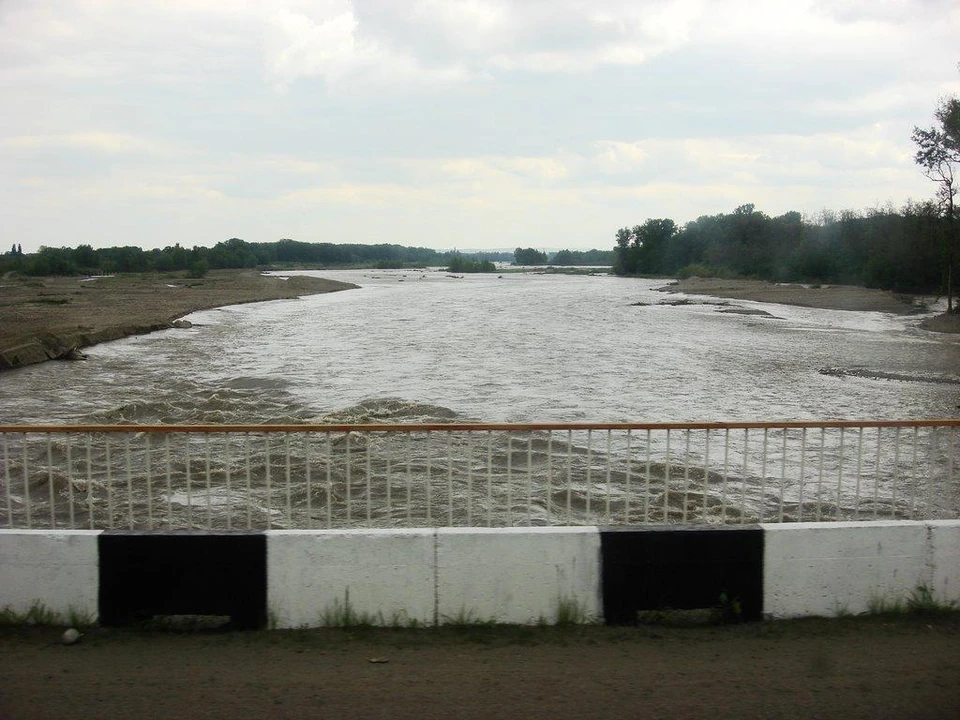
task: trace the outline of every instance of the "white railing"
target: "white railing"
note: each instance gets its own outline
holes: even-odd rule
[[[657,423],[203,426],[0,426],[0,528],[221,529],[566,525],[669,523],[710,524],[878,519],[960,518],[960,485],[955,468],[959,419],[917,421],[741,423]]]

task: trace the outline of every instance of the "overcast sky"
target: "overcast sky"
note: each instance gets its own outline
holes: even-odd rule
[[[678,0],[621,2],[608,0],[0,0],[0,249],[18,241],[28,253],[42,246],[211,245],[235,236],[251,241],[391,242],[439,248],[610,248],[617,228],[661,216],[684,222],[751,202],[767,214],[867,208],[932,197],[935,188],[913,165],[912,126],[931,124],[938,97],[960,92],[960,2],[956,0]]]

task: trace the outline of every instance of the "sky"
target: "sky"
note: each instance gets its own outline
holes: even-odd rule
[[[666,216],[680,224],[749,203],[771,216],[796,210],[813,219],[826,210],[861,210],[932,198],[936,189],[913,164],[912,128],[931,125],[938,98],[960,93],[960,3],[955,0],[310,0],[0,0],[0,248],[16,242],[28,253],[42,247],[211,245],[235,237],[258,243],[290,238],[307,242],[394,243],[443,249],[611,248],[616,228]]]

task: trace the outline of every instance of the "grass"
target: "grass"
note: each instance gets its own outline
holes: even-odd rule
[[[448,627],[460,629],[482,627],[492,627],[498,624],[495,617],[484,619],[475,614],[475,611],[462,607],[457,615],[451,616],[445,615],[441,616],[441,624]]]
[[[556,627],[568,627],[576,625],[593,624],[597,621],[576,598],[566,598],[560,597],[558,601],[556,616],[553,625]]]
[[[934,614],[939,614],[956,611],[958,608],[958,603],[954,601],[941,602],[935,599],[931,590],[926,586],[918,586],[910,595],[907,599],[907,610],[912,613],[921,615]]]
[[[387,619],[382,612],[372,613],[356,611],[350,600],[349,588],[346,588],[343,602],[338,599],[320,613],[320,626],[332,628],[355,629],[371,629],[377,627],[396,629],[417,629],[425,626],[420,620],[410,617],[405,610],[396,611]],[[270,612],[270,627],[276,627],[278,622],[276,613]]]
[[[325,608],[320,615],[320,624],[325,627],[346,628],[371,628],[378,624],[377,620],[382,620],[382,615],[378,616],[370,613],[356,611],[351,604],[349,594],[349,588],[346,588],[344,600],[341,604],[340,599],[335,599],[332,606]]]
[[[868,604],[867,614],[887,617],[913,615],[925,617],[955,613],[960,609],[960,605],[955,601],[941,601],[936,598],[932,590],[927,585],[921,585],[916,588],[905,598],[897,598],[891,599],[883,597],[871,598]]]
[[[34,600],[26,611],[18,612],[8,605],[0,610],[0,626],[53,626],[81,628],[93,626],[95,622],[94,617],[91,613],[70,607],[65,616],[49,608],[41,600]]]

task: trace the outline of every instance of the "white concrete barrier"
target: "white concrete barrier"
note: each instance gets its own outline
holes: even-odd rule
[[[282,530],[266,532],[265,567],[266,599],[261,611],[274,627],[288,628],[359,623],[394,625],[429,625],[461,622],[554,623],[560,615],[569,620],[603,619],[602,531],[596,527],[486,528],[367,530]],[[960,603],[960,520],[763,524],[763,615],[776,618],[863,613],[904,602],[924,587],[938,603]],[[123,577],[101,578],[99,531],[0,530],[0,606],[23,616],[39,604],[66,621],[73,615],[96,621],[102,581],[123,582]],[[176,596],[189,605],[191,586],[185,585]],[[666,527],[641,532],[672,533],[677,529]],[[114,544],[124,543],[124,533],[112,537]]]
[[[97,620],[99,571],[97,531],[67,530],[0,530],[0,607],[24,616],[31,608],[42,606],[46,610],[57,614],[59,620],[63,622],[78,618],[90,621]]]
[[[600,536],[596,527],[546,527],[493,529],[445,528],[438,531],[437,570],[438,613],[440,624],[465,620],[523,624],[542,622],[555,623],[559,614],[579,616],[580,620],[601,617],[600,578]]]
[[[878,607],[904,601],[921,586],[933,590],[937,564],[944,566],[942,585],[947,588],[950,577],[956,590],[956,573],[945,570],[951,563],[955,569],[958,560],[956,538],[946,527],[941,530],[942,549],[935,558],[930,523],[905,521],[861,522],[764,524],[764,615],[771,617],[830,616],[846,613],[862,613]]]
[[[931,589],[936,600],[943,602],[955,602],[960,608],[960,520],[937,520],[928,522],[930,537],[933,575]]]
[[[342,624],[351,618],[379,624],[407,624],[411,621],[428,625],[434,623],[436,598],[435,529],[397,529],[399,530],[313,531],[267,531],[267,603],[271,624],[281,628],[310,627]]]
[[[581,618],[600,617],[600,543],[597,528],[458,529],[322,531],[268,531],[267,536],[267,599],[271,623],[280,628],[309,627],[338,624],[348,619],[390,625],[420,624],[425,625],[461,622],[553,623],[560,613]]]

